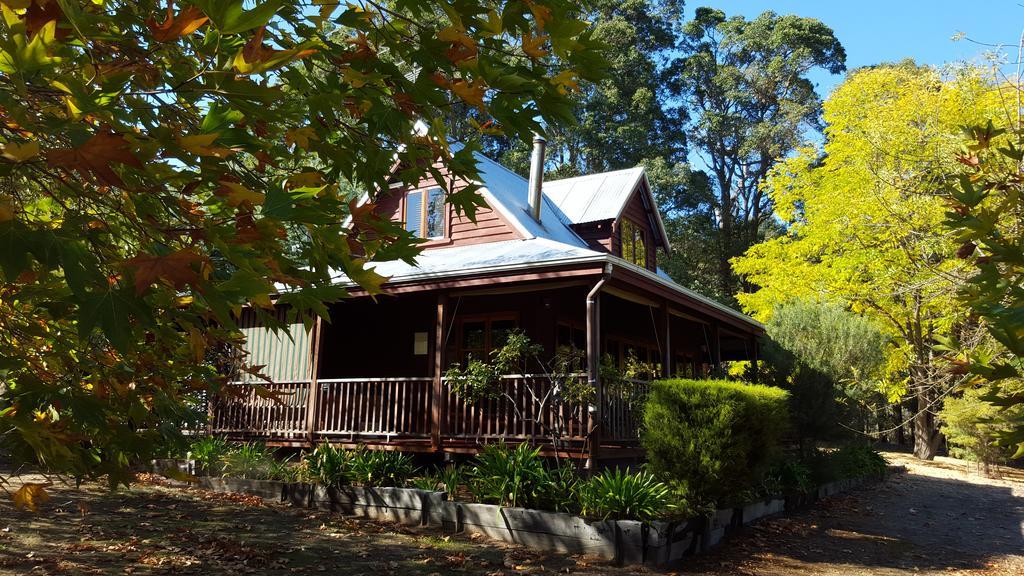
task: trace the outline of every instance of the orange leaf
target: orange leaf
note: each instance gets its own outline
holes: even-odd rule
[[[120,135],[112,132],[100,132],[93,136],[78,148],[64,149],[55,149],[48,152],[47,157],[49,166],[77,172],[87,180],[95,179],[104,184],[125,188],[124,182],[112,168],[112,164],[117,163],[143,169],[142,164],[132,151],[129,142]]]
[[[125,262],[126,267],[133,268],[137,295],[143,294],[153,283],[162,280],[176,289],[181,289],[188,285],[197,286],[201,279],[200,272],[207,261],[206,257],[195,252],[189,248],[185,248],[165,256],[158,256],[143,253]]]
[[[147,19],[147,24],[152,31],[154,40],[161,42],[167,42],[192,33],[204,24],[209,19],[200,9],[194,6],[190,6],[179,13],[177,17],[174,17],[172,7],[169,2],[167,10],[167,15],[163,23],[157,24],[155,19]]]
[[[482,113],[485,112],[484,107],[483,99],[486,93],[487,87],[485,83],[481,80],[474,80],[470,83],[465,80],[459,80],[454,82],[450,85],[450,89],[458,95],[463,100],[467,103],[476,106]]]
[[[532,58],[538,59],[543,57],[548,54],[547,50],[541,48],[548,39],[547,35],[542,34],[535,37],[528,32],[522,37],[522,48],[525,53]]]
[[[49,484],[33,483],[24,483],[12,496],[15,507],[33,512],[37,511],[39,505],[46,502],[49,498],[45,488]]]

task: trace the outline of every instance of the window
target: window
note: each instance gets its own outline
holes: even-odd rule
[[[628,261],[642,267],[647,267],[647,256],[645,232],[642,228],[631,221],[627,219],[623,218],[621,222],[621,227],[620,231],[621,239],[621,249],[622,257]]]
[[[561,322],[557,324],[556,345],[559,347],[563,346],[575,348],[580,351],[586,351],[586,333],[582,324],[570,322]]]
[[[464,363],[468,362],[470,357],[488,362],[491,351],[501,347],[506,343],[509,333],[516,328],[517,324],[516,320],[510,316],[482,318],[466,318],[461,323],[458,358]]]
[[[406,230],[418,237],[427,239],[440,238],[444,236],[445,197],[442,188],[432,188],[425,191],[421,190],[411,191],[406,195],[405,218]]]

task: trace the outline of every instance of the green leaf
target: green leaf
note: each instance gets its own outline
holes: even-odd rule
[[[258,4],[251,10],[244,10],[244,0],[193,0],[194,4],[203,10],[217,29],[224,34],[235,34],[266,25],[280,8],[284,4],[284,0],[270,0]]]

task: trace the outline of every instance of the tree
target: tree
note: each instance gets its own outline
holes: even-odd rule
[[[683,2],[679,0],[597,0],[582,6],[583,17],[593,22],[593,39],[603,44],[607,62],[604,80],[586,86],[575,95],[575,125],[553,128],[547,132],[549,177],[569,177],[589,173],[633,167],[646,161],[660,158],[672,163],[685,162],[686,148],[683,126],[685,112],[674,105],[667,88],[666,73],[670,54],[678,47],[676,26],[682,14]],[[522,175],[529,170],[530,143],[505,139],[491,140],[489,152]]]
[[[992,117],[1009,118],[1006,124],[1014,127],[1011,131],[993,126],[992,120],[967,127],[968,143],[957,155],[957,160],[968,169],[949,188],[949,205],[946,224],[961,244],[958,254],[972,267],[972,273],[961,291],[961,301],[981,320],[986,331],[999,345],[986,350],[967,350],[966,358],[959,358],[958,371],[969,375],[971,386],[988,388],[984,395],[969,389],[964,394],[965,400],[990,403],[1003,410],[996,414],[992,406],[962,405],[946,419],[966,440],[966,444],[984,459],[991,456],[991,451],[977,448],[978,438],[964,432],[963,413],[970,408],[991,421],[975,423],[973,430],[987,440],[998,435],[1003,444],[1015,447],[1013,458],[1024,457],[1024,306],[1024,189],[1020,176],[1024,163],[1024,133],[1021,129],[1020,109]],[[1020,85],[1012,86],[1000,86],[1008,101],[1015,99],[1020,107]],[[953,342],[952,349],[964,349],[963,342]]]
[[[965,310],[956,304],[955,295],[965,276],[965,267],[955,256],[959,245],[943,225],[943,189],[959,170],[952,154],[958,145],[952,135],[960,125],[970,124],[994,110],[998,99],[986,74],[969,67],[946,72],[905,63],[855,71],[824,103],[825,141],[822,149],[808,148],[777,166],[766,180],[765,189],[787,229],[785,234],[752,247],[744,256],[734,259],[734,269],[756,288],[738,297],[744,308],[762,319],[768,319],[777,303],[797,297],[824,298],[866,315],[885,328],[895,344],[886,362],[890,385],[898,391],[905,385],[915,401],[915,456],[933,458],[942,441],[934,416],[944,395],[961,381],[944,367],[934,346],[941,340],[971,329]]]
[[[713,200],[701,206],[693,225],[714,230],[714,251],[700,253],[699,259],[712,258],[716,271],[715,293],[729,300],[741,289],[728,261],[764,237],[772,224],[772,203],[761,184],[774,165],[795,150],[804,141],[806,129],[819,129],[821,102],[807,73],[819,67],[835,75],[845,70],[845,51],[830,28],[817,20],[767,12],[750,21],[740,16],[729,18],[720,10],[701,7],[683,29],[681,49],[684,55],[673,64],[672,84],[676,93],[684,98],[693,115],[687,131],[690,146],[701,155],[709,170],[714,187]]]
[[[879,404],[875,381],[883,362],[888,338],[869,318],[854,314],[839,304],[796,298],[776,306],[767,325],[765,341],[762,345],[761,381],[790,391],[790,400],[792,416],[801,440],[813,441],[845,433],[842,428],[867,431],[872,407]]]
[[[347,294],[331,280],[339,271],[372,293],[386,280],[367,265],[383,260],[415,258],[417,241],[399,226],[372,217],[372,200],[396,167],[398,177],[410,183],[443,164],[461,180],[475,177],[474,141],[455,154],[448,147],[441,109],[454,99],[475,108],[493,130],[518,140],[572,119],[569,97],[600,65],[590,33],[571,3],[560,0],[454,3],[416,0],[386,5],[373,0],[349,4],[235,0],[67,2],[1,0],[6,30],[0,35],[0,174],[0,383],[0,448],[19,460],[82,477],[108,474],[112,484],[128,481],[128,465],[177,435],[198,395],[218,392],[223,381],[212,359],[240,352],[242,342],[234,318],[243,305],[253,308],[272,327],[283,328],[268,312],[275,300],[308,327],[316,316],[329,320],[326,304]],[[481,201],[472,188],[448,195],[448,201],[471,217]],[[344,190],[368,190],[371,202],[361,204]],[[303,233],[287,239],[286,226]]]

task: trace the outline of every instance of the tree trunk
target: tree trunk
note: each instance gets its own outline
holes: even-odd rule
[[[913,455],[919,459],[928,460],[933,460],[937,454],[942,442],[942,434],[939,432],[935,416],[930,411],[930,399],[925,391],[921,390],[917,395],[917,410],[914,420],[914,448]]]

